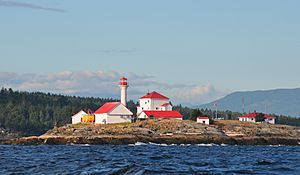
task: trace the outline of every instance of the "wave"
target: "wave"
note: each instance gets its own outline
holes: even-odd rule
[[[185,146],[185,147],[192,146],[209,147],[217,146],[221,146],[224,147],[229,145],[226,144],[220,144],[220,145],[212,143],[208,144],[170,144],[162,143],[160,144],[151,142],[147,143],[141,142],[137,142],[134,144],[130,144],[127,146],[145,146],[149,145],[160,146]]]
[[[216,144],[210,143],[212,144],[197,144],[197,146],[206,147],[219,146],[221,146]]]

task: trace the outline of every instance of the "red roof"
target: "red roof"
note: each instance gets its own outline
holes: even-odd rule
[[[255,112],[254,113],[250,113],[240,117],[241,118],[254,118],[258,116],[260,114]],[[273,119],[274,117],[267,114],[264,114],[264,118]]]
[[[265,113],[264,118],[270,119],[273,119],[274,117],[267,114],[266,115]]]
[[[95,114],[99,114],[108,113],[110,112],[120,104],[120,102],[110,102],[106,103],[101,107],[95,111]]]
[[[121,80],[124,81],[128,79],[125,77],[121,77],[120,81]]]
[[[170,105],[170,103],[165,103],[160,106],[164,106],[163,107]]]
[[[196,118],[201,119],[209,119],[209,117],[207,116],[199,116]]]
[[[258,115],[255,111],[254,113],[250,113],[240,117],[241,118],[254,118]]]
[[[149,98],[152,99],[169,99],[169,98],[154,91],[152,93],[148,93],[148,94],[140,98],[141,99]]]
[[[148,117],[152,116],[156,118],[183,118],[183,116],[177,111],[143,111]]]

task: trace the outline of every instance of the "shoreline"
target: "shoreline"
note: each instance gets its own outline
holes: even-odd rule
[[[172,138],[162,137],[149,138],[140,136],[139,137],[125,136],[92,137],[50,137],[46,138],[33,136],[35,137],[28,137],[15,139],[2,142],[3,145],[57,145],[78,144],[101,145],[126,145],[139,143],[143,143],[147,144],[151,143],[156,144],[176,145],[187,144],[193,145],[202,144],[213,144],[220,145],[224,144],[229,145],[237,145],[254,146],[275,145],[296,146],[300,146],[300,139],[286,138],[263,138],[259,137],[255,138],[238,138],[240,139],[232,138],[221,139],[203,138],[189,138],[185,136]]]
[[[174,144],[211,144],[242,145],[288,145],[295,146],[300,144],[300,127],[296,127],[281,125],[259,124],[246,122],[232,121],[218,121],[213,125],[206,125],[198,124],[192,121],[168,120],[161,120],[157,121],[149,120],[147,121],[141,121],[134,123],[123,124],[103,125],[88,124],[70,125],[64,126],[59,128],[55,128],[40,136],[25,137],[13,139],[2,142],[2,144],[21,145],[54,145],[77,144],[81,144],[100,145],[104,144],[119,145],[125,145],[139,143],[146,143],[165,144],[169,145]]]

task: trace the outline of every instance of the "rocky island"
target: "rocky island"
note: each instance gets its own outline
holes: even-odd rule
[[[84,124],[68,125],[50,130],[46,133],[40,136],[24,137],[1,142],[4,144],[31,145],[48,144],[52,145],[61,144],[133,144],[139,142],[147,143],[170,144],[206,144],[211,143],[218,144],[241,145],[300,145],[300,127],[296,127],[283,125],[259,124],[257,123],[243,122],[232,120],[219,120],[210,125],[197,124],[196,122],[187,120],[165,119],[160,120],[151,120],[139,121],[134,123],[112,124],[107,125],[99,124]]]

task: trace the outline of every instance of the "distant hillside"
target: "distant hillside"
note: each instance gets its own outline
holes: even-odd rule
[[[283,89],[271,90],[259,91],[237,92],[233,93],[221,99],[205,105],[201,105],[200,108],[214,109],[213,104],[217,104],[219,110],[228,110],[238,112],[243,112],[243,107],[242,102],[244,98],[245,112],[253,111],[255,110],[260,112],[273,113],[280,115],[288,115],[296,117],[300,117],[300,88],[296,89]]]

